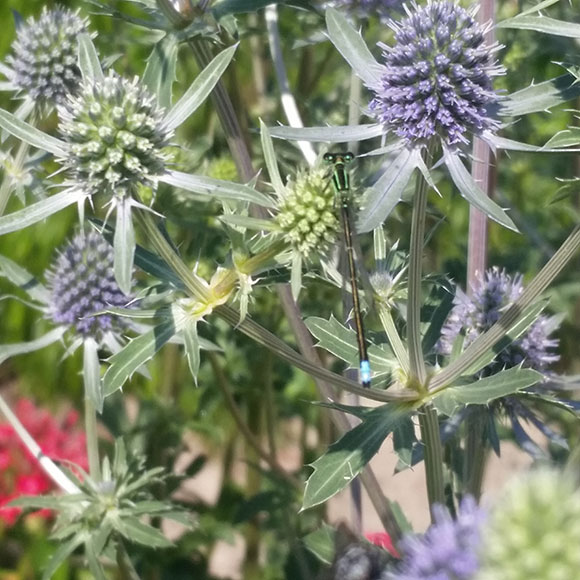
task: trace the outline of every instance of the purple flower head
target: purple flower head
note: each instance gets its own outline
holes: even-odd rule
[[[93,315],[110,307],[125,307],[132,299],[123,293],[115,280],[113,269],[113,249],[101,234],[94,232],[79,234],[62,249],[46,276],[47,284],[51,294],[48,311],[49,316],[56,324],[69,326],[74,332],[86,338],[91,337],[99,341],[107,331],[119,332],[127,326],[123,318],[107,314]]]
[[[513,277],[495,267],[486,271],[484,277],[478,279],[472,288],[472,296],[468,296],[458,288],[454,301],[454,306],[442,330],[442,334],[437,349],[441,354],[449,355],[456,339],[461,332],[465,335],[465,346],[469,345],[481,334],[490,328],[519,296],[523,292],[522,277],[519,273]],[[559,356],[552,351],[558,346],[558,340],[549,337],[552,329],[547,317],[540,315],[526,332],[501,352],[492,363],[483,369],[483,375],[491,375],[503,369],[521,365],[541,371],[546,369],[550,364],[559,360]]]
[[[461,503],[458,516],[455,521],[444,506],[434,505],[433,510],[435,523],[421,536],[406,536],[399,545],[405,556],[394,572],[386,572],[385,580],[471,580],[479,568],[478,552],[481,540],[481,528],[486,518],[486,514],[476,503],[472,497],[466,496]]]
[[[390,21],[390,25],[395,31],[395,45],[391,47],[378,43],[383,50],[384,64],[380,85],[370,89],[376,94],[370,103],[370,110],[388,131],[393,131],[411,145],[423,145],[437,135],[449,148],[468,143],[468,134],[480,135],[487,130],[496,130],[500,124],[490,116],[489,108],[498,102],[498,96],[492,89],[492,77],[503,74],[503,68],[497,65],[493,55],[499,46],[488,46],[484,40],[486,28],[477,23],[469,12],[452,1],[430,1],[423,7],[413,3],[407,17],[399,22]]]
[[[67,96],[77,90],[81,80],[81,74],[77,65],[78,51],[78,35],[87,31],[87,20],[79,16],[77,12],[59,6],[49,9],[45,6],[39,18],[29,18],[18,27],[16,40],[12,43],[12,53],[6,61],[11,68],[6,74],[18,90],[26,94],[39,105],[52,105],[64,102]]]
[[[401,12],[403,7],[403,0],[337,0],[332,4],[337,7],[345,10],[352,15],[361,18],[378,17],[381,21],[386,22],[392,17],[395,12]]]

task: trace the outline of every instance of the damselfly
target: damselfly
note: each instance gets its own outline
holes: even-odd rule
[[[332,181],[337,199],[340,205],[345,247],[349,270],[353,307],[353,314],[358,344],[360,367],[360,379],[364,387],[370,387],[371,373],[368,357],[359,297],[353,246],[353,217],[351,205],[352,201],[349,176],[345,166],[354,159],[354,154],[349,152],[343,153],[328,153],[324,154],[324,160],[333,166]]]

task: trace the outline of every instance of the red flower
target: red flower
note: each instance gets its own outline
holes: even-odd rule
[[[32,456],[8,423],[0,423],[0,520],[7,526],[13,526],[21,512],[20,508],[5,507],[9,502],[22,495],[41,495],[53,490],[53,484],[40,466],[36,458]],[[79,415],[75,411],[69,412],[63,420],[58,420],[46,410],[37,408],[30,399],[19,399],[15,406],[15,413],[26,429],[39,445],[45,455],[56,461],[66,461],[77,465],[84,470],[88,469],[84,431],[78,426]],[[34,514],[46,518],[51,516],[50,510],[42,510]]]
[[[365,534],[366,539],[373,544],[374,544],[385,549],[392,555],[400,559],[400,555],[394,546],[388,533],[384,532],[377,532],[375,533],[369,533]]]

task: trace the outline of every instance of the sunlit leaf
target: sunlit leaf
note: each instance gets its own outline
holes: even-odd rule
[[[34,224],[83,199],[85,194],[75,189],[69,188],[56,194],[10,214],[0,217],[0,235],[16,231]]]
[[[261,140],[264,157],[270,180],[277,196],[281,199],[283,199],[285,195],[285,188],[280,175],[277,161],[270,133],[267,126],[260,119]]]
[[[41,349],[62,339],[66,329],[65,327],[58,327],[39,338],[25,342],[0,345],[0,364],[5,361],[14,356],[34,352]]]
[[[124,198],[117,203],[116,210],[116,222],[113,247],[114,247],[114,270],[115,278],[120,288],[125,295],[130,295],[133,284],[133,269],[135,249],[136,245],[135,236],[131,213],[131,198]]]
[[[546,111],[553,107],[580,96],[580,84],[577,78],[571,74],[565,74],[556,78],[537,84],[533,84],[528,87],[510,95],[504,100],[502,100],[499,114],[507,116],[518,116],[538,112]]]
[[[274,207],[274,202],[270,197],[246,185],[202,176],[189,174],[177,171],[170,171],[158,179],[163,182],[186,191],[207,195],[208,202],[212,199],[218,199],[250,202],[265,207]]]
[[[517,232],[517,228],[513,222],[508,216],[503,209],[498,206],[491,198],[487,196],[477,184],[470,173],[469,173],[458,155],[448,152],[445,156],[445,163],[449,171],[453,181],[460,193],[470,204],[484,213],[490,218],[507,228]]]
[[[151,359],[160,348],[171,339],[177,331],[172,320],[166,319],[148,332],[132,340],[119,352],[113,355],[109,360],[110,366],[103,378],[103,386],[104,396],[108,396],[121,388],[137,369]]]
[[[558,36],[574,38],[580,38],[580,24],[558,20],[543,16],[534,16],[530,15],[524,16],[520,15],[515,17],[498,22],[495,28],[505,28],[531,30]]]
[[[21,266],[8,258],[4,256],[0,255],[0,276],[6,277],[9,281],[23,290],[33,299],[45,304],[49,299],[50,294],[47,288],[34,277],[34,276]]]
[[[147,64],[142,79],[152,93],[156,95],[159,105],[166,109],[170,108],[172,101],[172,92],[173,84],[176,79],[176,69],[178,49],[178,43],[175,35],[168,34],[155,44],[147,60]]]
[[[379,86],[381,77],[381,67],[376,61],[363,40],[360,33],[356,31],[342,14],[333,8],[328,8],[326,12],[326,20],[329,38],[343,57],[349,64],[357,76],[369,87]]]
[[[67,149],[66,143],[39,130],[8,112],[0,109],[0,127],[15,137],[27,143],[32,146],[50,153],[58,157],[65,157]]]
[[[83,374],[85,397],[91,401],[98,412],[102,414],[104,398],[101,386],[100,369],[100,362],[98,354],[98,343],[92,338],[86,338],[83,344]]]
[[[224,50],[215,57],[199,74],[185,93],[181,98],[166,115],[165,122],[166,127],[170,130],[174,130],[179,126],[202,104],[218,82],[231,60],[237,48],[237,44]]]
[[[522,389],[530,387],[542,380],[543,375],[537,371],[516,367],[502,371],[491,376],[477,380],[469,384],[445,388],[433,398],[433,402],[439,411],[451,417],[457,407],[468,404],[486,405],[499,398],[513,394]]]
[[[94,81],[101,82],[104,80],[104,76],[98,54],[89,34],[85,33],[80,34],[78,39],[79,43],[79,56],[78,60],[79,66],[82,76],[85,81]]]
[[[345,142],[360,141],[373,138],[381,135],[384,131],[382,126],[378,124],[367,124],[365,125],[339,126],[309,127],[299,128],[283,126],[269,127],[269,132],[272,137],[280,138],[290,140],[298,140],[318,142],[336,142],[340,143]]]
[[[399,202],[404,191],[414,171],[418,165],[419,151],[404,148],[390,164],[374,185],[366,191],[363,209],[359,213],[359,222],[356,229],[364,233],[370,231],[381,225],[387,218]]]
[[[161,531],[149,525],[145,524],[135,517],[125,516],[116,521],[116,528],[125,538],[131,542],[136,542],[151,548],[164,548],[173,546],[173,543],[164,536]]]
[[[189,368],[195,383],[197,387],[197,377],[200,365],[200,345],[197,330],[197,320],[188,320],[184,326],[183,331],[185,350]]]

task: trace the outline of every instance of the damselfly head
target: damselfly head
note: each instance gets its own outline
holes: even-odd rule
[[[355,156],[352,152],[346,152],[342,153],[326,153],[323,157],[324,161],[330,163],[335,164],[340,163],[345,164],[349,163],[353,160]]]

